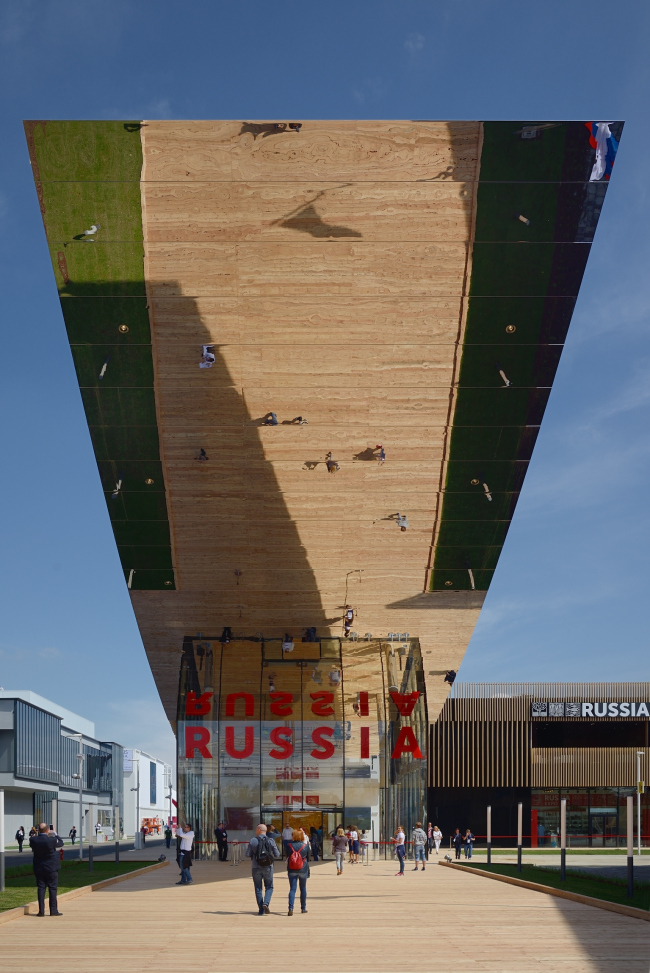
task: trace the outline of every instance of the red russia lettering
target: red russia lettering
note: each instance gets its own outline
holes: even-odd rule
[[[244,717],[254,717],[254,698],[252,694],[243,692],[238,693],[231,693],[226,696],[226,717],[235,717],[235,704],[238,699],[244,699],[245,707]]]
[[[368,692],[359,692],[359,717],[369,716],[369,696]]]
[[[271,749],[268,754],[271,758],[279,760],[286,759],[292,756],[293,752],[293,744],[291,739],[293,735],[293,729],[289,727],[275,727],[270,734],[270,741],[281,749]]]
[[[360,729],[361,737],[360,755],[361,759],[370,757],[370,728],[366,726],[362,726]]]
[[[293,715],[292,707],[293,699],[293,695],[288,692],[273,692],[268,695],[273,701],[270,706],[270,710],[273,714],[281,717],[285,717]]]
[[[397,759],[405,753],[411,753],[414,758],[419,759],[424,759],[413,730],[411,727],[406,726],[401,728],[390,759]]]
[[[409,694],[403,694],[396,691],[390,691],[390,695],[401,716],[410,716],[420,695],[420,692],[413,692]]]
[[[331,740],[323,739],[325,737],[331,737],[334,732],[334,727],[319,727],[313,730],[311,739],[314,744],[323,748],[322,750],[312,749],[309,754],[316,759],[322,760],[330,758],[335,752],[335,747]]]
[[[235,747],[235,726],[227,726],[225,729],[225,748],[228,755],[236,759],[244,759],[248,757],[253,753],[254,747],[254,727],[248,725],[244,729],[244,747],[241,751]]]
[[[210,741],[210,732],[207,728],[199,726],[185,726],[185,757],[188,759],[193,759],[196,751],[203,757],[211,760],[212,756],[207,746]]]
[[[186,704],[186,715],[203,715],[207,714],[211,707],[211,697],[215,694],[212,692],[205,692],[198,696],[193,690],[187,693]]]
[[[334,699],[334,694],[330,692],[320,691],[309,694],[313,701],[311,709],[313,713],[318,716],[323,717],[334,715],[334,710],[332,706]]]

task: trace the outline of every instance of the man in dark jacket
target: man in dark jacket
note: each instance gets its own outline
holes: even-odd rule
[[[45,916],[45,888],[49,888],[49,896],[50,916],[60,916],[57,906],[58,875],[60,867],[60,859],[58,851],[64,844],[63,839],[50,831],[48,824],[40,823],[38,835],[29,838],[33,854],[33,870],[36,878],[39,909],[38,916]]]
[[[228,843],[228,834],[224,822],[220,822],[214,833],[218,844],[218,853],[219,861],[227,861]]]
[[[452,843],[455,849],[455,855],[456,859],[461,859],[461,849],[463,845],[464,841],[463,837],[460,832],[459,828],[456,828],[452,839]]]

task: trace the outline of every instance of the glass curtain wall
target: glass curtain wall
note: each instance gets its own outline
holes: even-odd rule
[[[567,839],[571,847],[622,847],[626,845],[627,825],[627,797],[636,793],[635,788],[533,789],[531,793],[531,836],[536,847],[559,847],[560,821],[560,799],[567,799]],[[647,820],[650,809],[647,795],[642,796],[642,832],[645,840],[648,833]],[[633,828],[636,835],[636,816]]]
[[[216,857],[215,826],[223,820],[231,841],[246,841],[260,820],[280,832],[288,825],[317,830],[326,839],[338,825],[354,826],[384,852],[398,823],[408,831],[425,814],[427,714],[419,643],[414,638],[396,642],[325,639],[315,642],[297,642],[287,650],[280,640],[259,641],[236,638],[229,642],[186,637],[181,665],[177,730],[178,751],[179,820],[189,822],[196,834],[199,857]],[[325,839],[323,849],[328,855],[331,843]]]

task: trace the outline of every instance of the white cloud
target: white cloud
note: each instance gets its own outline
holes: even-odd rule
[[[425,40],[426,40],[425,36],[419,33],[410,33],[404,43],[404,47],[411,56],[415,56],[420,51],[424,48]]]
[[[380,77],[370,79],[365,79],[358,88],[353,89],[353,94],[356,100],[361,104],[367,100],[374,101],[381,100],[387,92],[387,87]]]

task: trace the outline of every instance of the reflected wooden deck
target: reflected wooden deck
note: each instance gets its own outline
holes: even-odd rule
[[[143,127],[144,166],[142,188],[147,281],[154,349],[158,421],[168,495],[177,592],[132,592],[134,607],[167,714],[175,718],[180,635],[200,632],[218,635],[225,624],[242,634],[277,635],[315,625],[321,634],[341,635],[345,593],[358,610],[353,629],[378,636],[396,630],[420,637],[425,656],[429,715],[434,720],[447,692],[440,671],[459,666],[482,603],[481,593],[436,593],[421,599],[427,584],[464,319],[482,127],[476,122],[306,122],[299,133],[268,122],[150,122]],[[202,344],[214,343],[217,360],[209,371],[197,368]],[[388,461],[381,468],[371,456],[378,442],[385,446]],[[398,511],[408,516],[410,529],[401,533],[393,520]],[[331,450],[341,469],[328,475],[324,458]],[[260,422],[272,410],[281,424],[270,429]],[[302,427],[282,424],[300,414],[310,423]],[[205,448],[209,463],[194,459]]]

